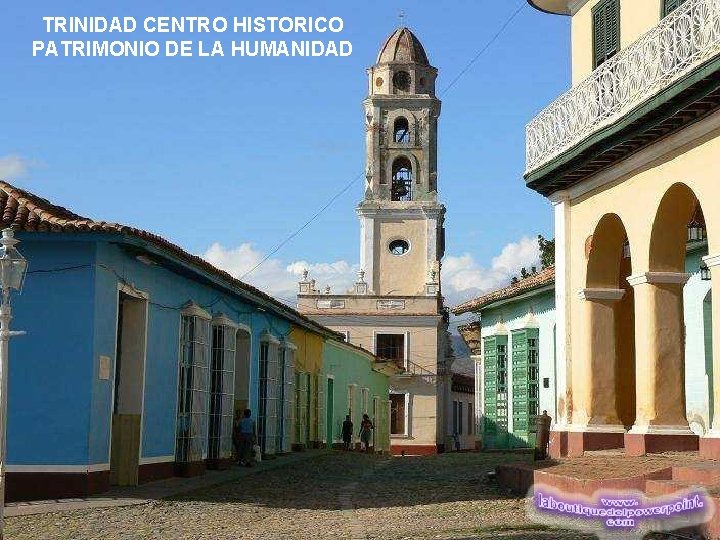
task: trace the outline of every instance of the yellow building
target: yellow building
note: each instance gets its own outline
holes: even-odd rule
[[[630,454],[699,449],[707,456],[720,458],[720,339],[712,340],[712,361],[707,367],[707,397],[713,425],[701,438],[689,428],[686,406],[685,334],[683,288],[689,276],[685,265],[687,244],[707,238],[707,253],[703,258],[703,272],[712,275],[712,297],[720,295],[720,183],[717,176],[720,147],[720,0],[529,0],[538,10],[571,16],[572,88],[543,110],[527,127],[527,167],[525,178],[529,187],[550,198],[554,206],[556,231],[557,377],[557,417],[551,440],[552,453],[577,455],[587,450],[623,447]],[[720,323],[720,302],[715,301],[706,331],[715,337]]]
[[[292,433],[293,449],[298,449],[318,447],[323,437],[324,416],[322,412],[324,408],[324,383],[322,374],[324,337],[320,334],[311,332],[298,326],[292,326],[289,338],[290,342],[296,347],[295,354],[295,397]]]

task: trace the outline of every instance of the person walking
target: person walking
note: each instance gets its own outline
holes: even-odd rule
[[[347,451],[351,450],[353,430],[353,423],[351,420],[350,415],[346,415],[346,418],[342,426],[342,430],[343,450]]]
[[[367,414],[363,414],[363,418],[361,422],[360,430],[359,434],[360,436],[361,442],[364,446],[364,451],[369,453],[370,449],[370,443],[372,439],[372,432],[374,427],[372,422]]]
[[[254,420],[251,419],[251,409],[245,409],[242,419],[237,424],[238,456],[238,463],[247,467],[252,467],[254,463],[252,456],[253,447],[256,442],[256,428]]]

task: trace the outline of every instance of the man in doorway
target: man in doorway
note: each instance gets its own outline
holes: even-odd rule
[[[342,433],[343,447],[345,451],[351,450],[352,443],[353,429],[353,423],[351,420],[350,415],[346,415],[346,418],[342,426]]]
[[[254,420],[251,419],[251,409],[244,409],[243,417],[236,425],[237,435],[238,463],[247,467],[251,467],[254,465],[252,455],[253,447],[256,442],[256,428]]]

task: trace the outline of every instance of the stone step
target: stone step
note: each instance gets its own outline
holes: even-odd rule
[[[720,485],[720,462],[702,462],[678,466],[673,466],[672,471],[672,479],[676,481],[694,485],[711,486]]]
[[[644,492],[647,496],[652,497],[675,494],[679,491],[688,489],[692,485],[686,483],[673,480],[646,480]]]

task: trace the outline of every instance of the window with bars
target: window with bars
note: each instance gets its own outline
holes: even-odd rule
[[[474,424],[473,407],[472,403],[468,403],[467,426],[467,431],[468,435],[470,435],[474,434]]]
[[[212,324],[212,353],[210,407],[209,426],[209,446],[208,455],[209,459],[229,459],[232,454],[232,438],[235,365],[236,339],[236,327],[221,320]]]
[[[620,51],[620,0],[602,0],[592,9],[593,59],[593,68],[596,68]]]
[[[455,400],[453,400],[452,405],[453,417],[452,421],[453,433],[454,434],[458,432],[458,402]]]
[[[458,414],[457,412],[458,419],[457,423],[458,427],[457,431],[459,435],[463,435],[463,402],[459,401],[457,404],[458,408]]]
[[[276,453],[278,417],[278,386],[278,365],[279,343],[275,338],[266,334],[261,338],[259,362],[259,400],[258,423],[258,440],[263,454],[272,454]]]
[[[176,434],[176,461],[182,463],[202,461],[207,457],[209,393],[210,387],[210,317],[200,313],[200,308],[191,306],[190,310],[181,316],[181,334],[179,358],[178,400]]]
[[[291,449],[291,431],[293,404],[295,399],[294,384],[294,357],[295,349],[287,343],[283,343],[282,346],[277,346],[277,355],[278,361],[277,372],[278,376],[277,383],[277,424],[275,434],[276,438],[275,445],[276,451],[281,452],[289,452]]]
[[[663,0],[662,7],[662,17],[666,16],[679,7],[688,0]]]
[[[296,442],[304,446],[308,445],[308,428],[309,396],[309,373],[297,373],[296,380],[297,380],[296,401]]]

